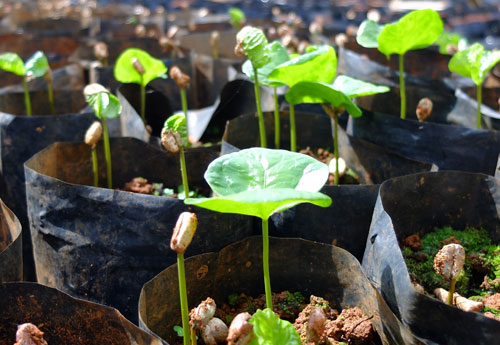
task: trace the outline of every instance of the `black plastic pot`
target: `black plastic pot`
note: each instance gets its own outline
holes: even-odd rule
[[[122,316],[116,309],[74,298],[56,289],[33,283],[2,283],[0,287],[0,339],[0,345],[10,345],[15,343],[17,326],[21,324],[29,322],[37,325],[44,334],[44,338],[48,344],[73,345],[102,344],[143,345],[160,345],[164,344],[161,340],[143,331]]]
[[[423,171],[430,171],[431,165],[410,160],[381,147],[353,137],[349,136],[339,126],[339,152],[346,162],[358,174],[361,183],[369,184],[380,183],[388,178]],[[298,149],[309,147],[313,149],[318,148],[333,148],[332,130],[330,118],[325,115],[312,114],[296,112],[297,144]],[[253,114],[245,114],[227,122],[226,130],[222,139],[227,143],[222,146],[222,154],[229,152],[232,146],[241,149],[260,146],[257,116]],[[281,139],[280,148],[289,149],[290,143],[289,117],[287,112],[281,112]],[[274,147],[274,113],[267,112],[264,117],[267,136],[268,147]]]
[[[311,294],[325,298],[335,307],[357,306],[368,316],[374,316],[371,320],[383,344],[409,344],[413,341],[412,337],[396,319],[382,299],[368,281],[362,272],[358,261],[350,254],[344,250],[334,246],[298,239],[280,239],[270,237],[270,266],[271,288],[276,292],[287,290],[292,292],[299,291],[307,298]],[[212,297],[218,304],[227,303],[228,295],[244,293],[249,296],[257,296],[264,292],[262,266],[262,238],[257,236],[248,238],[224,248],[218,253],[210,253],[192,257],[185,262],[188,303],[192,309],[207,297]],[[142,287],[139,303],[139,313],[140,327],[153,332],[171,344],[175,342],[176,336],[172,328],[180,323],[180,306],[178,290],[177,265],[172,265]]]
[[[500,223],[498,214],[500,181],[488,175],[450,171],[446,172],[424,173],[406,176],[386,181],[381,186],[375,209],[363,259],[363,269],[370,280],[381,293],[394,313],[419,337],[427,344],[465,345],[470,344],[495,344],[500,336],[500,323],[476,313],[467,313],[425,295],[416,292],[413,287],[398,243],[408,236],[418,232],[421,236],[437,227],[450,226],[456,229],[464,229],[470,227],[487,229],[494,243],[500,242]]]
[[[346,132],[355,137],[366,140],[408,158],[437,165],[440,170],[458,170],[483,173],[494,175],[500,150],[500,132],[485,130],[477,130],[455,126],[426,122],[421,123],[413,120],[403,120],[398,117],[364,111],[363,117],[351,118]]]
[[[17,281],[22,281],[23,275],[22,250],[22,230],[20,222],[11,210],[0,199],[0,282]]]
[[[40,152],[26,163],[27,198],[38,281],[58,288],[70,294],[116,307],[130,320],[137,320],[137,301],[141,286],[164,268],[176,261],[176,254],[169,248],[171,234],[180,212],[193,210],[178,199],[91,187],[93,179],[89,148],[83,143],[57,143]],[[141,176],[152,182],[163,182],[165,187],[174,188],[182,184],[178,157],[133,138],[118,138],[111,140],[114,186],[120,188],[134,177]],[[195,238],[186,255],[192,255],[216,250],[252,234],[251,217],[226,215],[203,210],[196,210],[200,224]],[[210,147],[186,151],[187,171],[191,189],[198,187],[208,189],[202,178],[208,164],[215,156]],[[102,145],[98,145],[100,176],[100,185],[106,184]]]
[[[1,159],[0,182],[0,193],[3,200],[19,218],[23,228],[27,230],[29,226],[26,209],[25,183],[23,163],[36,153],[55,141],[83,140],[86,131],[89,125],[95,120],[95,116],[91,112],[79,113],[85,107],[85,101],[81,91],[55,91],[54,96],[56,112],[60,115],[50,116],[20,116],[25,114],[24,96],[22,92],[4,94],[0,95],[0,149]],[[30,237],[26,230],[23,235],[24,271],[26,279],[34,280],[34,269]],[[30,92],[33,114],[50,114],[46,92]]]

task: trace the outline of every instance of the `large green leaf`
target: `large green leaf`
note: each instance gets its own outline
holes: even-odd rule
[[[144,71],[142,83],[145,86],[151,81],[159,77],[166,78],[167,68],[162,61],[153,57],[143,50],[135,48],[129,48],[122,53],[118,58],[115,64],[114,71],[114,76],[116,80],[122,83],[130,83],[141,84],[141,76],[137,70],[133,67],[132,62],[134,58],[137,58],[144,68]]]
[[[307,202],[326,207],[331,204],[331,199],[327,196],[318,192],[325,183],[329,174],[327,166],[313,158],[302,154],[281,150],[276,150],[261,148],[251,148],[220,157],[212,162],[205,173],[205,178],[217,196],[216,198],[206,199],[187,199],[186,203],[225,213],[236,213],[256,216],[266,220],[272,214],[294,206],[300,203]]]
[[[2,53],[4,54],[0,54],[0,69],[13,73],[20,76],[25,76],[25,69],[24,64],[22,60],[17,54],[13,53]]]
[[[268,80],[280,82],[291,87],[301,81],[318,81],[327,83],[331,83],[335,76],[337,68],[337,60],[335,52],[332,46],[323,45],[312,51],[290,60],[278,66],[268,75]]]
[[[257,28],[249,26],[246,26],[240,30],[237,35],[237,42],[241,43],[241,47],[247,57],[252,63],[255,68],[260,68],[267,64],[270,60],[269,52],[267,48],[268,41],[263,31]]]
[[[357,43],[362,46],[366,48],[378,48],[378,43],[377,39],[382,30],[384,26],[379,24],[372,20],[364,20],[361,24],[357,32],[356,39]]]
[[[110,119],[118,117],[121,113],[122,108],[120,103],[117,97],[112,94],[108,92],[100,92],[92,94],[86,96],[86,100],[88,104],[92,107],[97,118],[101,119],[105,118]]]
[[[376,94],[380,93],[384,93],[390,91],[390,87],[377,85],[357,79],[348,76],[342,75],[338,75],[333,84],[333,88],[341,92],[350,98],[354,98]]]
[[[301,343],[300,336],[292,324],[285,320],[281,320],[271,309],[267,308],[263,310],[258,309],[249,322],[253,324],[253,331],[255,338],[248,345],[300,345]]]
[[[451,72],[457,73],[465,77],[471,78],[476,85],[480,85],[486,76],[487,72],[493,68],[500,60],[500,51],[491,51],[485,50],[483,46],[479,43],[474,43],[474,44],[463,50],[456,53],[450,60],[448,66]]]
[[[258,79],[260,85],[272,87],[277,86],[282,86],[283,84],[279,82],[274,82],[267,79],[268,75],[278,66],[283,63],[290,60],[288,52],[284,46],[279,41],[275,41],[268,44],[266,49],[267,49],[269,54],[270,60],[267,64],[258,69]],[[242,66],[243,73],[247,75],[251,80],[255,82],[254,71],[250,60],[246,60]]]
[[[37,51],[26,61],[25,66],[25,72],[27,76],[40,77],[46,74],[49,67],[48,61],[44,53],[40,51]]]
[[[326,83],[305,81],[297,84],[290,88],[290,89],[285,95],[286,100],[291,104],[314,103],[322,103],[331,104],[333,107],[338,109],[343,108],[353,117],[358,117],[362,115],[361,110],[352,102],[350,98],[340,91],[336,90],[333,85]]]
[[[392,54],[397,54],[402,55],[411,50],[424,48],[434,43],[439,37],[443,30],[443,23],[439,15],[435,10],[428,9],[416,10],[411,12],[404,16],[397,22],[385,25],[383,29],[378,36],[378,49],[388,57]]]
[[[187,121],[185,115],[182,113],[178,113],[171,116],[165,121],[164,126],[167,130],[171,130],[175,132],[178,132],[181,137],[184,144],[188,143],[187,132]]]

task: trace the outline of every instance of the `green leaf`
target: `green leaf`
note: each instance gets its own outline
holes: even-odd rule
[[[480,85],[486,76],[487,72],[493,68],[500,60],[500,51],[491,51],[485,50],[483,46],[479,43],[474,43],[473,45],[463,50],[456,53],[450,60],[448,66],[450,71],[472,79],[476,85]]]
[[[313,158],[302,154],[281,150],[276,150],[261,148],[251,148],[220,157],[212,162],[205,173],[205,178],[217,196],[216,198],[204,199],[187,199],[185,204],[192,204],[212,210],[227,213],[235,213],[256,216],[267,220],[271,214],[282,211],[303,202],[307,202],[324,207],[331,205],[331,199],[327,196],[318,192],[325,183],[329,174],[327,166]]]
[[[240,9],[235,7],[231,7],[230,9],[229,7],[228,13],[230,17],[231,23],[235,28],[239,28],[246,20],[246,18],[244,12]]]
[[[40,77],[46,74],[49,67],[48,61],[44,53],[40,51],[37,51],[26,61],[25,66],[25,72],[27,76]]]
[[[121,113],[122,108],[120,103],[117,97],[112,94],[108,92],[100,92],[86,96],[86,100],[88,104],[92,107],[97,118],[101,119],[105,118],[110,119],[118,117]]]
[[[378,43],[377,39],[384,27],[384,25],[381,25],[372,20],[364,20],[361,24],[357,32],[356,39],[357,43],[362,46],[366,48],[378,48]]]
[[[167,130],[171,130],[179,133],[182,139],[183,143],[188,143],[187,132],[187,121],[185,115],[182,113],[178,113],[171,116],[165,121],[164,126]]]
[[[122,53],[118,58],[115,64],[114,71],[114,76],[116,80],[122,83],[130,83],[141,84],[141,76],[132,64],[133,59],[137,58],[144,68],[145,72],[142,77],[142,85],[145,86],[151,81],[159,77],[166,78],[167,68],[162,61],[153,57],[143,50],[135,48],[129,48]]]
[[[182,337],[183,337],[184,333],[183,335],[183,328],[181,326],[177,325],[176,325],[172,327],[174,328],[173,329],[177,334],[177,336]]]
[[[332,46],[323,45],[312,51],[290,60],[278,66],[269,74],[268,79],[272,81],[278,81],[291,87],[301,81],[318,81],[327,83],[331,83],[335,76],[337,68],[337,60],[335,52]]]
[[[354,98],[376,94],[380,93],[384,93],[390,91],[390,87],[377,85],[347,76],[339,75],[335,80],[333,84],[333,88],[341,92],[350,98]]]
[[[336,90],[333,85],[326,83],[305,81],[297,84],[290,88],[290,89],[285,95],[286,100],[291,104],[314,103],[324,103],[331,104],[335,109],[345,108],[350,115],[354,117],[358,117],[362,115],[361,110],[352,102],[350,98],[340,91]]]
[[[241,43],[241,47],[247,57],[255,68],[260,68],[267,64],[270,60],[269,52],[267,48],[268,41],[263,31],[257,28],[249,26],[246,26],[240,30],[237,35],[237,42]]]
[[[263,310],[258,309],[249,322],[253,324],[253,331],[255,338],[249,343],[252,345],[301,345],[300,337],[298,333],[291,323],[285,320],[281,320],[271,309],[267,308]]]
[[[288,52],[284,46],[279,41],[275,41],[268,44],[266,48],[269,54],[270,60],[268,63],[257,70],[259,83],[260,85],[272,87],[285,85],[279,82],[274,82],[267,79],[268,75],[279,65],[285,62],[290,60]],[[255,81],[254,71],[250,60],[248,60],[243,63],[242,69],[243,73],[247,75],[254,83]]]
[[[21,58],[15,53],[2,53],[4,54],[0,54],[0,69],[13,73],[20,76],[25,76],[25,69],[24,64]]]
[[[404,16],[397,22],[385,25],[378,37],[378,49],[388,57],[392,54],[404,55],[408,50],[421,49],[429,46],[437,40],[443,31],[443,23],[439,15],[435,10],[428,9],[416,10],[411,12]]]
[[[449,45],[453,45],[457,46],[458,50],[459,51],[460,51],[466,48],[467,44],[467,40],[463,37],[456,33],[449,32],[445,31],[443,31],[441,35],[435,42],[435,44],[439,46],[439,52],[442,54],[449,55],[447,48]]]

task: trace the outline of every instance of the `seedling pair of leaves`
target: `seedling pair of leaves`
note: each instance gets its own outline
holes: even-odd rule
[[[10,72],[22,77],[22,81],[24,90],[24,98],[27,116],[31,116],[32,114],[31,104],[28,87],[28,80],[46,75],[50,67],[47,59],[43,52],[37,51],[24,63],[22,59],[15,53],[4,53],[0,55],[0,69]],[[53,95],[51,81],[50,81],[48,90],[49,96],[49,102],[51,106],[51,111],[54,115]]]
[[[135,48],[129,48],[122,53],[118,58],[115,64],[114,71],[114,76],[116,80],[122,83],[132,83],[140,85],[140,91],[141,107],[140,114],[145,126],[146,124],[145,112],[146,106],[145,88],[148,83],[157,78],[167,78],[167,68],[162,61],[153,57],[143,50]]]
[[[476,97],[477,101],[477,113],[476,120],[478,129],[481,129],[482,84],[488,73],[500,60],[500,51],[491,51],[487,50],[479,43],[474,43],[474,44],[463,50],[456,53],[451,59],[448,66],[450,71],[471,79],[476,85],[477,89],[477,93]]]
[[[112,170],[111,153],[109,139],[109,134],[107,124],[107,119],[112,119],[117,117],[121,114],[122,108],[118,98],[112,94],[100,84],[90,84],[84,89],[84,93],[86,100],[89,105],[93,109],[96,116],[102,123],[104,142],[107,178],[107,187],[111,189],[112,187]],[[97,171],[96,166],[93,171]]]
[[[441,35],[443,31],[443,23],[439,15],[435,10],[428,9],[416,10],[409,13],[396,22],[384,25],[380,25],[373,21],[367,20],[360,25],[357,35],[357,42],[362,46],[368,48],[376,48],[388,58],[393,54],[399,54],[399,74],[401,103],[400,116],[402,119],[406,118],[406,99],[404,77],[404,54],[410,50],[421,49],[432,45]]]

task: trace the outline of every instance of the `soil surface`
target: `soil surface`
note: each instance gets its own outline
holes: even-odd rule
[[[320,148],[313,150],[309,148],[299,150],[299,153],[305,154],[310,156],[328,165],[332,159],[336,158],[334,154],[328,150]],[[354,171],[348,167],[345,174],[339,178],[339,184],[359,184],[359,179],[356,175]],[[328,185],[334,185],[334,174],[330,172],[328,180]]]
[[[121,190],[136,193],[152,195],[174,198],[178,198],[180,191],[177,192],[173,189],[168,188],[164,188],[163,183],[157,183],[153,182],[151,183],[146,179],[142,177],[134,177],[131,181],[127,182]],[[192,190],[190,187],[189,197],[198,197],[203,194],[201,194],[196,190]],[[202,195],[209,195],[208,192]],[[182,189],[182,186],[177,187]]]

